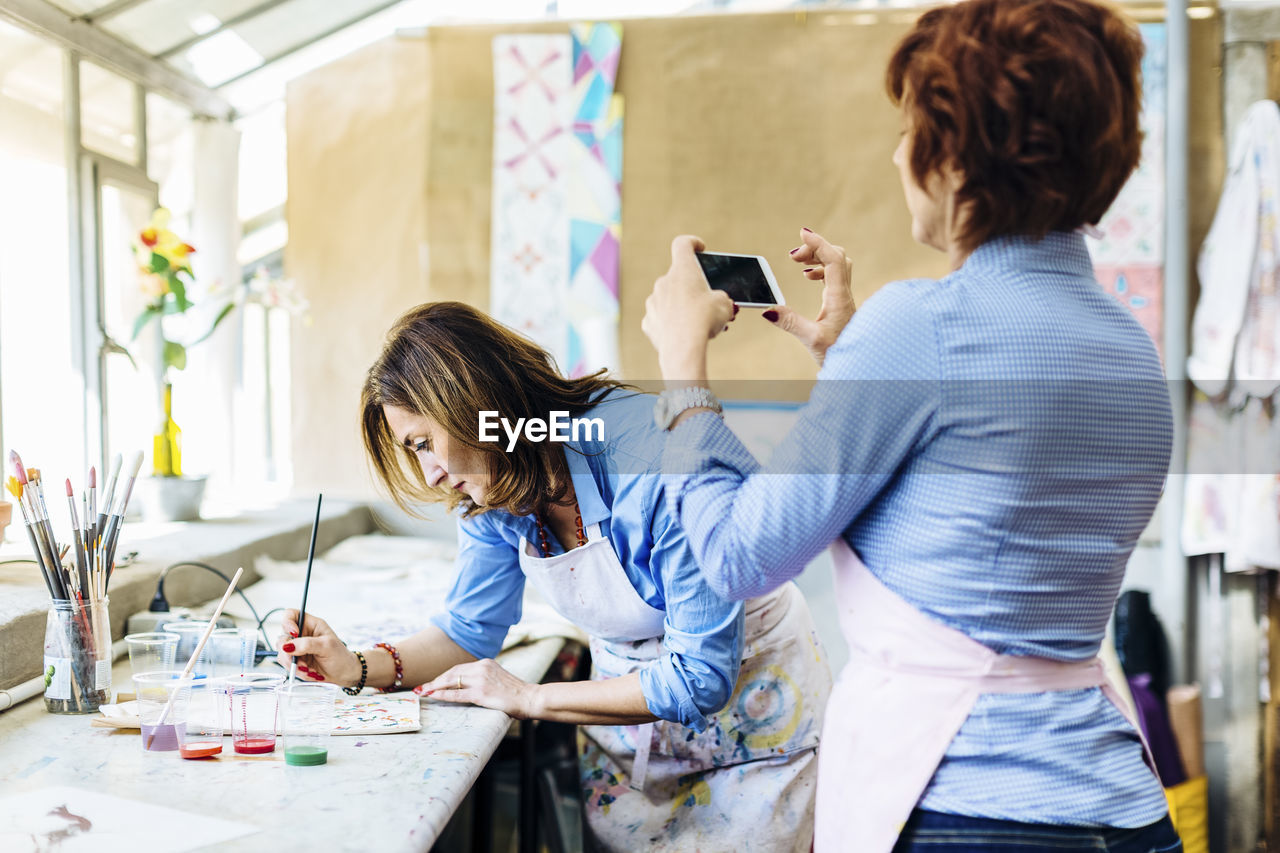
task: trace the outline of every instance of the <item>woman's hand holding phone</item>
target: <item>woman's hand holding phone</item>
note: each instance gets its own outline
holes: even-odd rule
[[[698,237],[683,235],[673,239],[671,265],[666,273],[655,282],[653,291],[646,301],[646,312],[642,322],[642,329],[657,351],[663,376],[670,382],[687,384],[706,380],[706,349],[709,340],[726,329],[738,311],[729,295],[709,288],[696,254],[706,248]]]

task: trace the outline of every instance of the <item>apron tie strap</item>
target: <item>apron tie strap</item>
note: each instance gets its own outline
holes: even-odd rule
[[[648,768],[651,749],[655,728],[653,723],[647,723],[637,727],[635,756],[629,786],[633,790],[643,793]]]

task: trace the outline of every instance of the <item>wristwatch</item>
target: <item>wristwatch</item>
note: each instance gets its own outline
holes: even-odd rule
[[[694,386],[678,389],[667,390],[658,395],[653,408],[654,420],[659,429],[669,430],[681,413],[692,408],[709,408],[718,414],[722,413],[722,406],[713,393],[706,387]]]

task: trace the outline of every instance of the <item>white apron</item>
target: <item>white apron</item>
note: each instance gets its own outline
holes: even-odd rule
[[[1101,661],[1061,662],[1042,658],[1001,655],[956,630],[931,619],[881,583],[862,563],[854,551],[840,538],[832,547],[840,621],[850,649],[850,658],[833,689],[825,728],[820,759],[815,850],[889,853],[953,739],[981,694],[1057,691],[1099,687],[1137,731],[1137,725],[1106,676]],[[1147,750],[1147,763],[1154,769],[1154,762]]]
[[[743,849],[766,851],[806,851],[810,848],[817,769],[815,751],[832,678],[805,601],[795,584],[787,584],[770,594],[746,603],[745,638],[742,667],[731,699],[700,734],[678,723],[663,721],[637,726],[580,726],[580,761],[587,818],[598,849],[663,851]],[[589,527],[587,545],[549,558],[539,557],[522,537],[519,550],[520,565],[528,581],[560,614],[590,634],[594,679],[627,675],[662,655],[665,612],[651,607],[639,596],[598,524]]]

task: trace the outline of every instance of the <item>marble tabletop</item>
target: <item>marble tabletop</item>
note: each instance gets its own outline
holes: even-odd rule
[[[227,738],[220,758],[197,761],[182,760],[176,752],[144,753],[138,732],[90,727],[91,716],[60,716],[47,713],[41,696],[0,714],[0,798],[51,788],[85,789],[206,817],[246,824],[250,832],[216,844],[217,850],[244,851],[332,850],[427,851],[432,846],[510,727],[511,719],[499,711],[431,702],[422,706],[422,730],[413,734],[331,737],[328,764],[316,767],[288,767],[280,750],[268,756],[236,756]],[[549,638],[510,649],[497,658],[507,670],[527,681],[541,681],[563,646],[563,638]],[[116,663],[112,682],[117,686],[129,684],[128,658]],[[103,853],[117,848],[105,837],[91,849]],[[192,838],[184,849],[197,849],[199,839]]]

